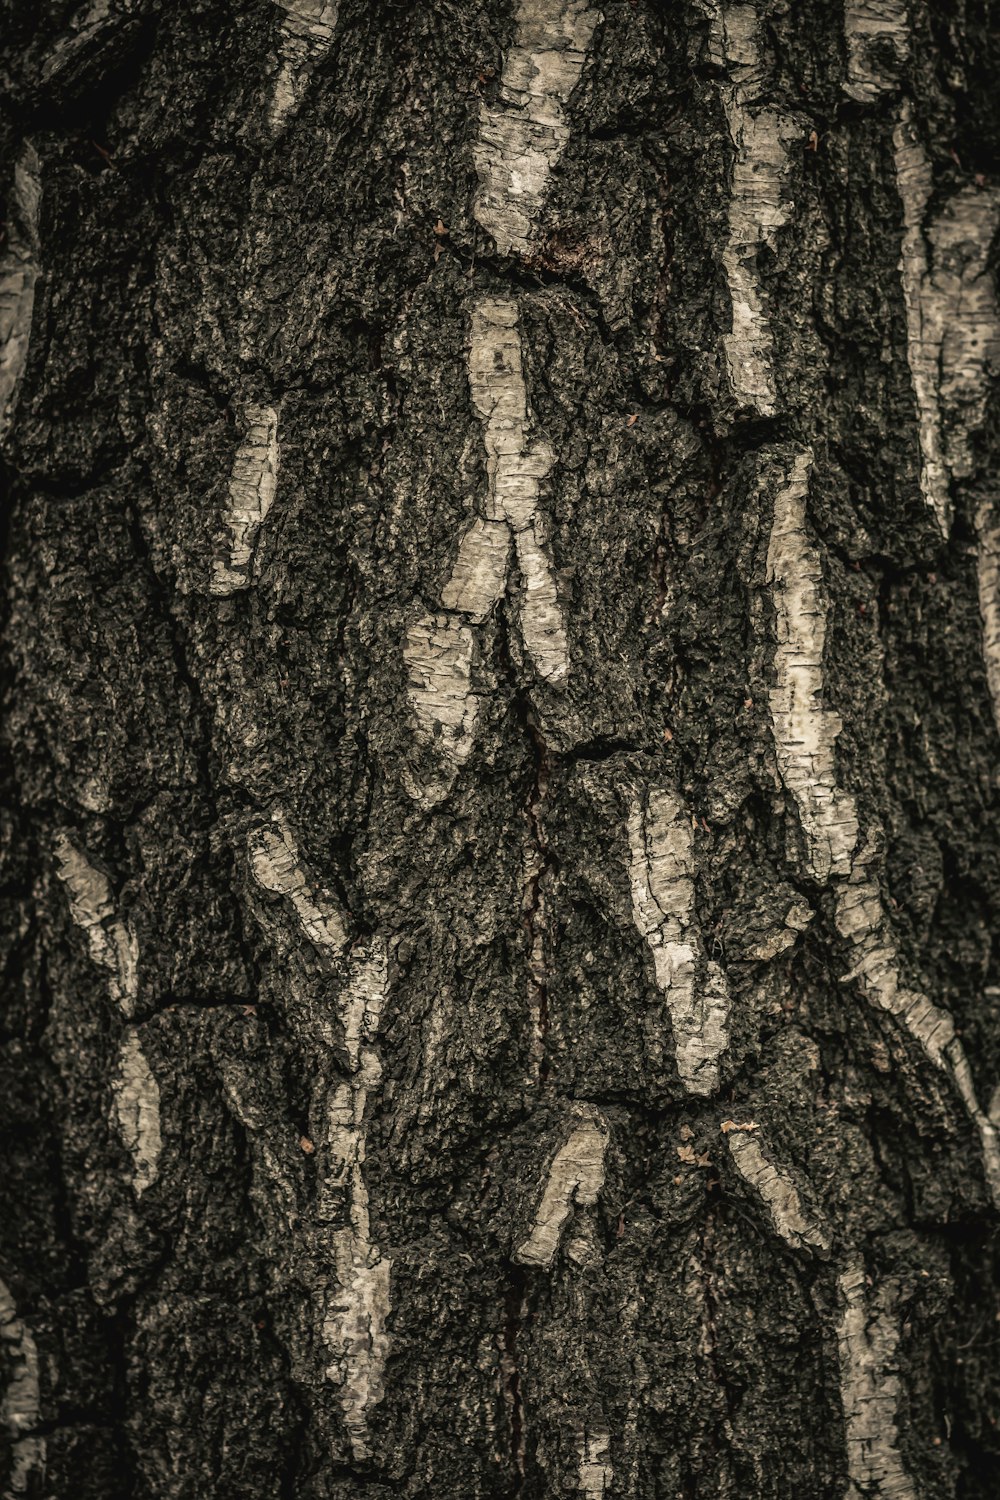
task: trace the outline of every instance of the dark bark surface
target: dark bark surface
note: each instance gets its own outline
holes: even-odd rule
[[[904,56],[881,47],[877,98],[851,99],[843,6],[758,2],[760,73],[747,109],[784,120],[783,224],[752,259],[772,335],[773,411],[738,399],[722,351],[734,317],[724,260],[738,164],[725,107],[739,68],[714,45],[712,4],[609,0],[595,25],[527,251],[501,251],[474,216],[481,104],[496,105],[518,22],[507,0],[409,5],[346,0],[288,119],[270,125],[286,12],[272,4],[6,5],[0,159],[14,244],[17,166],[34,147],[41,193],[30,344],[4,449],[3,1013],[0,1106],[5,1161],[0,1268],[20,1325],[0,1343],[2,1384],[23,1391],[26,1339],[37,1349],[40,1411],[19,1431],[8,1410],[7,1491],[58,1500],[593,1496],[991,1500],[1000,1484],[1000,1331],[996,1226],[978,1130],[948,1070],[852,975],[860,960],[837,920],[844,880],[817,873],[771,719],[781,607],[768,560],[776,510],[797,456],[811,449],[806,522],[826,598],[823,702],[840,716],[835,781],[857,804],[853,871],[876,881],[900,981],[953,1015],[983,1113],[1000,1079],[1000,763],[980,623],[983,515],[996,490],[1000,411],[984,360],[982,411],[940,405],[971,455],[949,467],[947,536],[921,491],[921,425],[899,260],[906,229],[892,136],[906,107],[931,169],[926,227],[964,192],[1000,195],[997,15],[990,3],[911,5]],[[460,542],[492,482],[469,376],[470,316],[488,299],[516,299],[529,422],[553,450],[538,522],[569,646],[566,678],[547,680],[527,639],[524,564],[473,634],[474,743],[440,796],[420,798],[448,757],[414,729],[407,632],[441,608]],[[721,973],[730,1007],[717,1087],[693,1093],[630,886],[630,826],[659,790],[676,800],[689,845],[698,984]],[[213,570],[229,552],[230,479],[257,410],[278,413],[278,485],[240,588],[213,593]],[[842,1281],[860,1265],[877,1422],[906,1482],[851,1471]],[[334,1353],[345,1247],[388,1287],[380,1369]],[[577,1190],[549,1264],[523,1253],[563,1148],[600,1141],[600,1186]],[[742,1132],[780,1170],[824,1244],[792,1243],[729,1147]],[[148,1185],[120,1119],[126,1047],[158,1091],[158,1144]],[[333,1099],[358,1107],[367,1230],[355,1175],[338,1171]],[[386,981],[353,1055],[342,998],[380,973]],[[320,923],[260,863],[267,838],[279,840]],[[130,1016],[120,953],[136,953]]]

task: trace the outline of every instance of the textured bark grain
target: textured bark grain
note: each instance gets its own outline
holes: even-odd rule
[[[535,1500],[574,1493],[595,1500],[993,1500],[1000,1477],[997,1225],[1000,1093],[1000,448],[998,258],[1000,20],[991,1],[472,0],[468,3],[7,0],[0,113],[0,459],[4,488],[0,1111],[6,1169],[0,1231],[0,1489],[43,1500]]]

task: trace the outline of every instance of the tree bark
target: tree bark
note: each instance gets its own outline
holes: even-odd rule
[[[1000,778],[1000,328],[995,275],[1000,199],[997,25],[992,5],[892,1],[472,0],[462,3],[53,1],[6,8],[0,267],[0,411],[5,489],[2,1127],[8,1166],[0,1231],[4,1495],[68,1500],[405,1497],[989,1500],[1000,1480],[997,1207],[1000,1202]]]

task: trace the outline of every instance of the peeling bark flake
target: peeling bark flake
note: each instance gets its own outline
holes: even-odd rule
[[[764,78],[757,13],[750,4],[720,7],[712,38],[712,60],[727,70],[728,80],[719,86],[734,153],[730,189],[727,239],[721,258],[729,289],[732,309],[732,331],[721,338],[733,396],[739,406],[763,416],[774,416],[777,399],[773,368],[773,341],[769,314],[758,271],[759,252],[776,248],[778,230],[787,222],[789,203],[786,185],[790,170],[789,143],[802,137],[802,126],[790,117],[771,109],[754,110],[750,106],[761,91]]]
[[[132,1016],[138,992],[138,942],[130,924],[118,918],[109,880],[105,874],[91,865],[84,854],[67,835],[61,833],[54,842],[59,877],[68,889],[71,919],[85,932],[92,961],[107,974],[109,995],[127,1020]]]
[[[339,0],[274,0],[279,9],[284,13],[280,24],[279,49],[279,66],[270,107],[269,121],[272,134],[277,135],[289,122],[301,105],[314,71],[330,50],[339,15]]]
[[[878,1308],[870,1305],[863,1262],[855,1257],[837,1280],[842,1309],[837,1331],[840,1369],[840,1389],[845,1421],[849,1484],[843,1500],[860,1500],[864,1497],[876,1497],[880,1500],[916,1500],[916,1491],[902,1463],[898,1448],[897,1412],[901,1386],[894,1364],[899,1338],[888,1296],[883,1292]]]
[[[40,1416],[39,1362],[36,1344],[30,1330],[18,1316],[13,1296],[5,1283],[0,1279],[0,1376],[5,1382],[2,1406],[2,1418],[10,1443],[11,1462],[3,1500],[19,1500],[26,1495],[36,1493],[33,1476],[45,1477],[46,1439],[37,1432]]]
[[[844,12],[844,30],[847,49],[847,75],[842,88],[849,97],[862,104],[871,104],[897,87],[899,73],[909,54],[909,26],[906,0],[846,0]]]
[[[858,835],[858,821],[854,798],[837,787],[835,745],[843,724],[835,710],[824,706],[823,656],[826,633],[826,607],[819,554],[806,529],[806,499],[812,460],[812,450],[800,450],[776,496],[767,559],[767,581],[772,587],[776,617],[775,687],[769,691],[770,716],[781,779],[796,802],[807,847],[810,871],[821,884],[833,876],[848,876]]]
[[[669,792],[651,789],[644,809],[636,796],[632,801],[627,824],[630,852],[630,876],[634,922],[652,951],[657,985],[666,1000],[671,1019],[678,1072],[689,1093],[709,1095],[719,1086],[719,1059],[728,1045],[730,1000],[725,975],[717,963],[702,964],[694,914],[694,861],[692,828],[679,800]],[[701,967],[705,976],[699,991],[698,980]]]
[[[570,137],[565,109],[580,77],[600,11],[581,0],[519,0],[515,38],[505,60],[497,104],[480,106],[480,136],[472,151],[480,183],[474,206],[475,219],[493,238],[500,254],[525,253],[548,187],[549,176]]]
[[[117,1074],[112,1085],[119,1131],[123,1144],[133,1157],[133,1187],[138,1197],[157,1180],[162,1145],[160,1119],[160,1094],[157,1081],[142,1050],[137,1028],[128,1027],[120,1049]]]
[[[215,561],[209,590],[216,595],[226,596],[249,587],[252,562],[260,530],[272,506],[276,492],[279,456],[277,411],[270,407],[251,406],[246,413],[247,433],[235,456],[229,486],[230,507],[225,521],[230,535],[227,555]]]
[[[776,1232],[792,1247],[825,1253],[830,1250],[832,1243],[829,1229],[820,1215],[809,1216],[804,1210],[796,1187],[788,1173],[776,1166],[765,1157],[755,1135],[734,1130],[725,1137],[735,1166],[743,1178],[762,1198],[768,1210]]]
[[[39,251],[38,228],[41,192],[39,159],[33,145],[27,142],[15,167],[13,185],[8,200],[6,238],[0,253],[0,444],[4,441],[10,427],[29,348],[35,288],[39,272]]]
[[[550,1166],[542,1196],[529,1236],[515,1249],[513,1257],[518,1263],[547,1267],[553,1262],[563,1230],[574,1206],[591,1206],[596,1202],[604,1183],[604,1159],[608,1136],[606,1124],[597,1112],[593,1111],[579,1119],[568,1139],[558,1150]]]

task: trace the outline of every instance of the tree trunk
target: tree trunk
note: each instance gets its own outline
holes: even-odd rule
[[[994,272],[1000,193],[997,33],[989,5],[938,1],[478,0],[50,3],[5,8],[9,83],[0,139],[7,205],[0,257],[0,385],[7,489],[2,1117],[9,1166],[0,1239],[6,1496],[63,1500],[405,1497],[989,1500],[1000,1484],[1000,1303],[995,1275],[1000,1053],[998,726],[1000,722],[1000,326]]]

